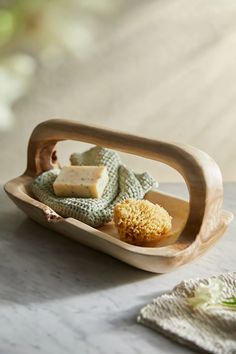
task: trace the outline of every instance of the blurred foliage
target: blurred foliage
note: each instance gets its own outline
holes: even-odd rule
[[[17,100],[28,92],[29,85],[36,70],[38,61],[45,65],[51,66],[54,68],[58,66],[68,54],[84,60],[93,52],[99,37],[99,29],[119,14],[123,0],[4,0],[0,0],[0,115],[0,130],[10,129],[14,121],[14,116],[12,107]]]
[[[73,25],[74,24],[89,22],[92,27],[94,22],[103,22],[105,18],[109,18],[115,16],[121,8],[122,0],[38,0],[8,0],[4,1],[0,0],[0,48],[4,47],[12,41],[15,37],[31,35],[37,32],[44,31],[44,27],[45,23],[50,36],[50,26],[48,26],[48,18],[53,23],[57,22],[58,29],[66,23],[65,19]],[[55,21],[53,18],[55,15]]]
[[[18,0],[20,1],[14,0],[16,1],[0,1],[0,46],[6,45],[13,39],[16,34],[18,35],[19,33],[24,31],[30,23],[35,14],[49,1],[45,0],[40,0],[42,1],[36,0],[31,1],[29,0]]]

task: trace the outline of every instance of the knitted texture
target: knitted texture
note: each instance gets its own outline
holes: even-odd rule
[[[121,164],[121,161],[117,153],[108,149],[96,146],[83,153],[73,153],[70,158],[72,165],[92,165],[96,166],[103,165],[107,166],[109,181],[105,189],[101,198],[97,199],[90,198],[58,197],[54,194],[53,187],[53,183],[61,169],[54,169],[44,172],[33,181],[31,187],[33,194],[42,202],[50,207],[61,216],[66,217],[72,217],[94,227],[98,227],[112,220],[113,216],[113,210],[116,204],[128,198],[142,199],[148,190],[157,185],[156,182],[148,173],[136,174]]]
[[[192,296],[197,287],[201,284],[209,284],[209,279],[201,279],[185,281],[176,286],[172,292],[165,294],[154,299],[153,302],[142,309],[137,321],[160,332],[174,340],[191,347],[205,352],[217,354],[236,354],[236,312],[224,309],[206,309],[202,308],[194,310],[190,308],[186,300],[187,297]],[[225,298],[235,296],[236,282],[236,273],[226,273],[210,279],[220,279],[224,285],[223,293]]]

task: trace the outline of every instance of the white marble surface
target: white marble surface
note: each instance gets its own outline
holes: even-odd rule
[[[0,305],[0,354],[26,354],[42,353],[46,354],[77,353],[83,354],[144,353],[192,353],[192,351],[136,323],[136,317],[141,307],[157,295],[170,289],[183,279],[205,276],[235,270],[236,262],[235,252],[236,234],[236,225],[234,221],[224,237],[206,254],[200,259],[169,274],[160,275],[152,274],[133,268],[110,257],[92,250],[45,229],[29,219],[13,205],[1,189],[0,196]],[[225,189],[225,207],[236,213],[236,184],[226,184]],[[183,185],[163,185],[162,188],[171,192],[183,193]]]

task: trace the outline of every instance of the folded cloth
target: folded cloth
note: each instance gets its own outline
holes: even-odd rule
[[[236,290],[236,272],[228,273],[206,279],[201,279],[184,281],[179,284],[169,293],[164,294],[154,299],[153,302],[142,309],[138,317],[139,322],[163,334],[176,341],[193,348],[204,352],[220,354],[236,354],[236,311],[213,307],[209,308],[199,307],[193,310],[190,306],[187,299],[192,296],[200,285],[207,285],[216,279],[223,283],[223,297],[227,298],[235,296]]]
[[[114,151],[104,148],[96,146],[82,153],[75,153],[71,155],[71,161],[72,165],[103,165],[107,166],[109,181],[101,198],[89,198],[59,197],[54,194],[53,183],[60,171],[59,169],[52,169],[43,173],[34,180],[31,185],[31,189],[34,195],[42,202],[50,207],[61,216],[66,217],[72,217],[81,221],[91,226],[96,227],[100,226],[112,220],[113,216],[113,211],[116,204],[128,198],[142,199],[145,195],[152,187],[156,187],[157,183],[154,178],[147,173],[137,174],[131,170],[122,165],[118,154]]]

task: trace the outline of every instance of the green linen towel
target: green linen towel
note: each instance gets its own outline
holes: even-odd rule
[[[44,172],[33,181],[31,187],[33,194],[42,202],[52,208],[55,212],[64,217],[72,217],[94,227],[98,227],[112,220],[114,206],[118,203],[128,198],[143,199],[144,196],[152,187],[157,186],[156,180],[147,173],[137,174],[123,165],[122,164],[118,154],[114,151],[101,147],[95,146],[87,151],[80,153],[73,153],[70,158],[72,165],[103,165],[107,166],[109,181],[101,198],[96,199],[90,198],[72,198],[58,197],[54,194],[53,187],[53,183],[60,171],[59,169],[54,169]]]

